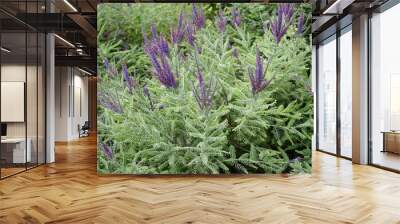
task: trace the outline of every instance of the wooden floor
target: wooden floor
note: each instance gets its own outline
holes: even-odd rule
[[[4,180],[0,181],[0,223],[114,223],[211,223],[215,224],[238,223],[366,223],[380,224],[400,223],[400,175],[372,167],[353,165],[348,161],[317,152],[313,156],[313,175],[301,175],[288,177],[280,176],[234,176],[212,177],[139,177],[135,176],[99,177],[96,173],[96,148],[95,137],[67,144],[58,144],[55,164],[40,167]]]
[[[24,168],[3,168],[5,167],[1,168],[1,177],[5,177],[10,176],[17,173],[22,172],[26,170],[24,166]]]

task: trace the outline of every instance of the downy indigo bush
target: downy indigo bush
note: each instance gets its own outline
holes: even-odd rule
[[[126,22],[127,28],[117,26],[111,30],[125,29],[123,33],[134,37],[142,30],[149,30],[149,38],[142,31],[144,43],[132,38],[129,50],[124,50],[116,35],[110,34],[110,43],[104,43],[104,38],[99,39],[99,58],[109,58],[108,66],[124,66],[120,61],[128,63],[135,74],[132,78],[134,86],[131,92],[121,87],[130,86],[126,73],[121,77],[109,75],[106,68],[99,71],[99,92],[98,131],[99,141],[108,146],[108,151],[99,143],[98,170],[102,173],[169,174],[190,174],[311,172],[311,138],[313,131],[313,99],[309,92],[310,60],[311,51],[308,37],[297,34],[300,18],[292,22],[294,14],[300,15],[294,5],[279,5],[278,10],[268,5],[225,5],[224,12],[230,12],[232,17],[228,19],[234,29],[226,28],[227,18],[219,11],[216,16],[206,17],[206,15],[216,15],[211,6],[205,15],[200,5],[179,4],[156,7],[147,4],[131,7],[138,16]],[[267,36],[257,32],[266,18],[275,18],[269,24]],[[104,18],[100,20],[99,27],[114,26]],[[113,9],[112,20],[117,20],[118,10]],[[289,36],[283,44],[279,44],[285,35]],[[150,12],[152,7],[158,9],[157,13]],[[123,13],[120,18],[130,18]],[[157,17],[164,14],[170,17]],[[304,20],[311,18],[304,15]]]

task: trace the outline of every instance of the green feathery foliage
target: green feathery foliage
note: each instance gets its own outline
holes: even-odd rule
[[[103,173],[161,174],[209,174],[232,173],[294,173],[311,172],[311,141],[313,130],[313,102],[310,77],[311,55],[310,36],[306,34],[310,23],[309,6],[301,5],[296,6],[293,20],[281,42],[277,44],[272,34],[263,24],[275,18],[276,5],[220,4],[213,4],[205,6],[206,23],[204,28],[196,30],[194,47],[185,40],[179,44],[171,44],[170,27],[175,27],[180,10],[185,11],[185,21],[191,21],[191,4],[132,4],[103,4],[98,9],[99,16],[98,25],[98,74],[98,134],[99,142],[109,147],[110,153],[101,144],[98,150],[98,172]],[[151,36],[150,28],[152,24],[156,25],[158,32],[168,40],[170,49],[168,61],[177,81],[177,88],[167,88],[158,80],[149,57],[145,54],[142,31]],[[272,81],[261,91],[254,95],[249,78],[248,69],[256,69],[256,54],[257,48],[267,70],[265,79]],[[237,28],[228,23],[224,33],[219,32],[214,17],[220,8],[229,21],[232,7],[237,7],[241,10],[242,24]],[[211,106],[201,108],[194,94],[196,88],[201,91],[197,75],[201,71],[206,87],[211,93]],[[301,11],[306,16],[305,33],[301,35],[297,33],[297,16]],[[134,87],[131,91],[121,71],[123,63],[127,65],[130,76],[134,82]],[[109,68],[105,69],[104,59],[109,59]]]

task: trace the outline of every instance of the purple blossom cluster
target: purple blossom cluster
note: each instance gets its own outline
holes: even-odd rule
[[[303,13],[299,16],[297,26],[297,33],[300,35],[302,35],[304,31],[304,15]]]
[[[178,21],[177,27],[173,28],[171,28],[171,39],[174,44],[178,44],[182,42],[184,38],[185,34],[185,30],[184,19],[183,11],[181,11],[179,16]]]
[[[266,69],[264,71],[263,60],[257,47],[256,52],[256,65],[255,72],[253,69],[249,68],[248,70],[251,87],[253,95],[255,95],[263,90],[270,84],[271,80],[267,81],[265,78]]]
[[[225,32],[227,23],[227,19],[224,15],[224,14],[222,10],[219,10],[219,13],[217,18],[216,19],[217,27],[220,32],[223,33]]]
[[[178,23],[176,27],[175,28],[171,28],[171,39],[174,44],[179,44],[183,41],[185,37],[190,45],[194,47],[195,45],[195,35],[197,30],[199,30],[205,26],[205,18],[204,13],[202,8],[197,8],[195,4],[193,4],[192,7],[192,22],[187,22],[184,20],[184,16],[183,11],[181,11],[178,19]]]
[[[105,70],[109,77],[115,77],[117,75],[117,71],[115,67],[112,65],[110,63],[108,59],[109,58],[105,58],[103,61],[104,66]]]
[[[123,113],[123,109],[120,103],[119,99],[114,96],[107,94],[106,94],[102,92],[98,92],[98,104],[114,112],[115,113],[121,114]]]
[[[150,59],[153,69],[155,75],[164,86],[168,88],[177,88],[177,81],[175,77],[178,77],[177,70],[174,74],[170,66],[168,57],[170,52],[168,42],[162,35],[157,32],[156,26],[152,25],[151,30],[152,35],[150,40],[145,35],[145,51]],[[171,41],[175,44],[179,44],[186,38],[188,43],[193,47],[197,53],[201,53],[201,48],[196,45],[196,32],[205,26],[205,16],[202,8],[192,4],[192,16],[191,21],[185,20],[183,11],[180,12],[177,24],[175,28],[171,28]],[[278,5],[276,12],[276,17],[268,24],[268,28],[271,32],[277,44],[279,44],[286,33],[293,20],[294,12],[293,4],[284,3]],[[251,84],[251,88],[254,95],[262,91],[270,84],[271,80],[267,80],[265,77],[266,70],[264,70],[263,59],[257,46],[256,53],[256,62],[255,69],[249,68],[248,71]],[[211,82],[207,89],[203,75],[199,67],[196,57],[197,68],[196,77],[199,85],[197,90],[193,86],[193,92],[201,109],[208,108],[211,106],[212,102],[211,98],[212,94]],[[215,19],[218,30],[222,33],[226,32],[227,19],[221,9]],[[240,9],[233,7],[231,11],[231,23],[233,27],[238,28],[241,23]],[[124,77],[130,92],[135,86],[134,80],[130,79],[129,73],[127,71],[126,67],[123,67]],[[298,33],[301,34],[304,30],[304,15],[302,14],[298,17],[297,25]],[[232,48],[232,57],[239,58],[239,53],[237,48]],[[149,97],[147,86],[144,90],[145,96]],[[183,61],[184,56],[179,52],[179,59]]]
[[[153,102],[151,98],[150,92],[146,84],[145,86],[144,84],[143,89],[143,94],[149,101],[151,110],[154,110],[154,107]]]
[[[200,68],[197,58],[196,57],[197,69],[196,76],[198,83],[198,90],[192,83],[192,91],[195,98],[201,110],[208,110],[211,108],[212,104],[212,98],[214,94],[216,89],[210,79],[210,81],[206,87],[206,84],[204,78],[204,76]]]
[[[162,53],[158,56],[154,54],[150,54],[149,56],[151,61],[153,65],[155,75],[157,76],[159,80],[165,87],[170,88],[176,88],[177,84],[174,73],[173,73],[169,64],[168,59],[166,55]]]
[[[276,19],[271,22],[270,26],[271,32],[274,37],[277,44],[279,44],[282,38],[287,32],[288,29],[292,22],[294,12],[294,8],[292,4],[288,3],[283,3],[278,5],[277,14]]]
[[[155,75],[159,80],[162,84],[168,88],[176,88],[177,86],[175,75],[172,71],[168,61],[169,49],[168,43],[163,36],[158,34],[154,25],[152,27],[152,39],[148,39],[144,33],[145,44],[144,48],[146,53],[150,59],[153,67],[153,71]]]
[[[113,157],[113,153],[114,155],[112,148],[105,144],[106,143],[101,142],[100,145],[100,147],[104,154],[108,159],[112,159]]]
[[[135,87],[136,84],[135,81],[130,75],[126,64],[123,64],[122,67],[122,73],[128,89],[130,93],[131,92],[132,92]],[[106,57],[103,61],[104,66],[107,73],[110,78],[111,78],[115,77],[118,73],[114,66],[110,64],[109,60]]]
[[[241,23],[240,10],[238,8],[234,7],[233,7],[231,12],[232,18],[232,22],[233,26],[237,28],[238,27],[239,27]]]
[[[144,35],[145,44],[144,48],[146,53],[150,59],[153,67],[154,73],[162,84],[168,88],[177,88],[177,82],[175,76],[178,76],[177,71],[175,75],[170,66],[168,58],[169,52],[169,46],[167,41],[162,35],[157,33],[157,28],[153,25],[151,29],[152,34],[152,38],[149,40],[145,34]],[[187,41],[191,46],[195,47],[195,39],[196,31],[204,27],[205,25],[205,20],[204,13],[201,7],[197,8],[194,3],[192,6],[192,23],[188,22],[185,22],[184,15],[183,11],[181,11],[179,16],[177,25],[175,28],[171,28],[171,39],[172,43],[176,44],[180,44],[186,36]],[[196,49],[199,50],[198,46]]]
[[[145,49],[146,53],[150,52],[155,53],[157,54],[161,52],[167,55],[169,55],[169,51],[170,51],[168,43],[165,38],[161,35],[158,35],[157,30],[155,25],[153,24],[151,28],[152,36],[152,37],[150,40],[148,39],[146,34],[144,34]]]
[[[204,27],[205,25],[205,18],[204,13],[202,7],[199,7],[199,9],[197,9],[196,4],[193,3],[192,6],[192,19],[193,23],[197,29],[200,29]]]
[[[195,29],[191,24],[187,24],[186,28],[186,32],[187,40],[190,45],[194,47],[195,45]]]
[[[287,3],[282,3],[278,5],[277,15],[281,14],[282,15],[285,17],[286,17],[291,19],[292,18],[294,13],[294,9],[293,4]]]
[[[129,92],[132,92],[135,87],[136,87],[136,83],[135,82],[130,75],[126,64],[123,64],[122,67],[122,71],[124,79],[128,88]]]

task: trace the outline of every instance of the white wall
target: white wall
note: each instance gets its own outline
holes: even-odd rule
[[[83,125],[88,119],[88,78],[81,72],[78,69],[70,67],[56,67],[56,76],[55,107],[55,127],[56,125],[55,138],[56,141],[70,141],[79,138],[78,125]]]
[[[69,90],[68,90],[70,82],[70,77],[67,75],[69,71],[67,67],[56,67],[55,70],[55,128],[55,141],[68,141],[68,127],[69,107],[68,102],[69,98],[68,94]]]
[[[85,76],[80,76],[83,74],[79,72],[79,75],[74,74],[74,94],[73,98],[74,100],[74,108],[72,108],[73,117],[71,127],[72,125],[71,135],[75,138],[79,137],[78,128],[77,129],[78,124],[83,125],[85,121],[88,121],[88,78]],[[77,71],[76,69],[75,72]]]

